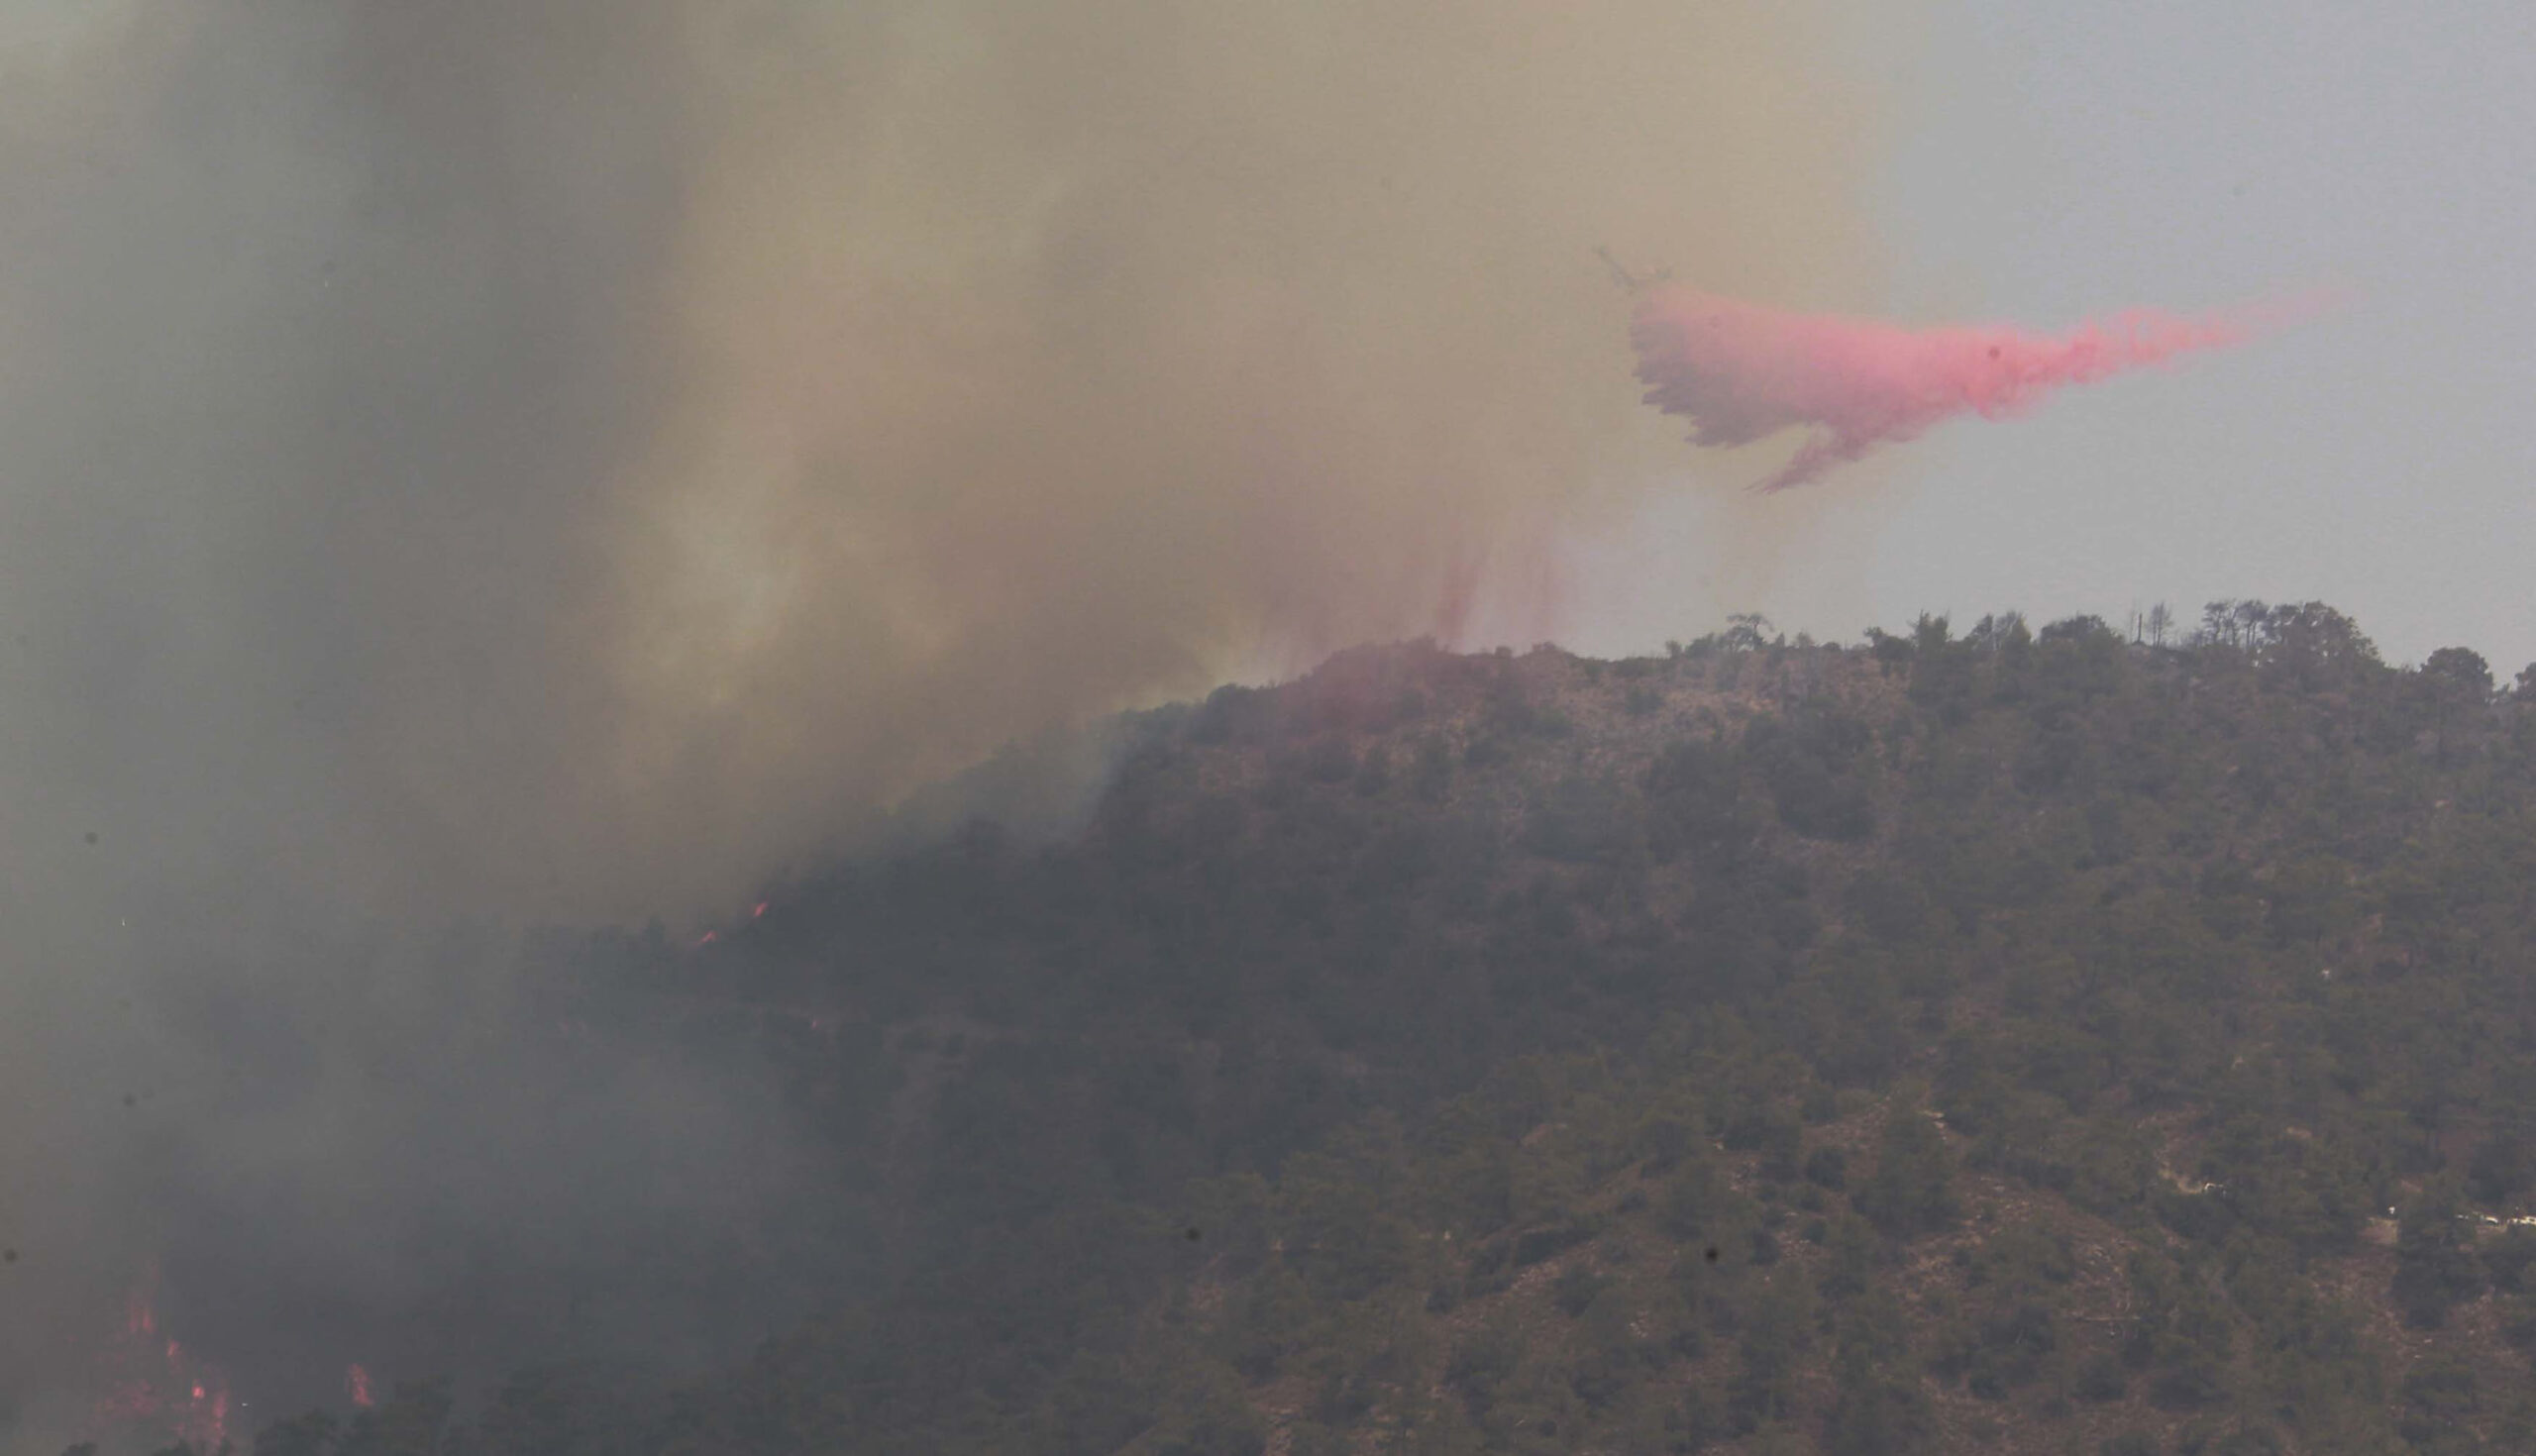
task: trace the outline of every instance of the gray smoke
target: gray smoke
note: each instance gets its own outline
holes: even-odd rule
[[[0,16],[0,1238],[24,1254],[1,1272],[0,1360],[27,1430],[54,1430],[84,1378],[68,1329],[114,1324],[138,1271],[160,1259],[172,1313],[241,1341],[256,1319],[352,1330],[431,1298],[433,1256],[503,1228],[499,1259],[604,1269],[651,1216],[693,1227],[782,1207],[807,1176],[748,1074],[627,1046],[571,1069],[524,1010],[511,932],[523,917],[636,918],[731,907],[769,877],[851,843],[882,807],[1005,744],[1356,640],[1457,628],[1498,579],[1530,579],[1549,532],[1619,503],[1666,437],[1639,415],[1596,241],[1734,290],[1800,301],[1853,287],[1869,254],[1852,193],[1862,107],[1821,64],[1802,5],[1222,3],[739,0],[214,0],[51,6],[16,0]],[[463,945],[421,931],[455,917],[488,927]]]

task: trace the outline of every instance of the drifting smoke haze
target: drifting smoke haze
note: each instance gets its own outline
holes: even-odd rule
[[[160,1319],[204,1329],[242,1398],[328,1339],[418,1327],[404,1364],[501,1353],[449,1333],[545,1318],[488,1307],[416,1318],[449,1268],[604,1270],[659,1226],[741,1227],[806,1178],[755,1084],[624,1047],[570,1066],[526,1034],[506,934],[424,934],[427,924],[691,916],[843,844],[905,791],[1015,740],[1363,639],[1466,631],[1490,607],[1550,628],[1549,540],[1623,502],[1666,441],[1638,403],[1591,244],[1602,241],[1750,296],[1839,304],[1872,282],[1853,185],[1866,120],[1802,5],[1747,3],[869,4],[555,0],[272,4],[6,8],[0,142],[0,908],[12,926],[0,999],[0,1240],[16,1246],[0,1345],[22,1430],[71,1429],[93,1366],[70,1331],[120,1332],[136,1273],[163,1255]],[[616,1312],[626,1338],[718,1337],[713,1319],[673,1308]],[[353,1359],[393,1375],[396,1352],[344,1348],[305,1379],[335,1389]]]
[[[1693,443],[1709,447],[1740,447],[1791,428],[1814,427],[1817,432],[1757,489],[1773,492],[1809,482],[1884,444],[1907,442],[1945,419],[1968,413],[1995,420],[2022,414],[2060,386],[2097,382],[2120,372],[2166,364],[2183,354],[2237,345],[2266,328],[2287,323],[2301,310],[2278,309],[2191,319],[2135,309],[2052,338],[2001,326],[1911,329],[1866,320],[1794,314],[1665,285],[1644,292],[1631,327],[1647,404],[1694,421]]]

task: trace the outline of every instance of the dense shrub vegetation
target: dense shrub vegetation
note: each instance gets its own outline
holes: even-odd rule
[[[1151,715],[1084,833],[1033,848],[981,824],[937,848],[785,887],[766,913],[686,954],[638,936],[557,944],[553,967],[589,1018],[682,1016],[775,1056],[857,1190],[893,1274],[722,1373],[673,1381],[564,1369],[526,1372],[463,1418],[423,1383],[343,1425],[318,1416],[264,1431],[263,1455],[832,1452],[1164,1453],[1512,1452],[2495,1452],[2536,1450],[2536,1226],[2510,1226],[2536,1198],[2536,713],[2461,649],[2398,671],[2331,609],[2221,603],[2183,646],[2131,642],[2095,621],[1922,623],[1851,648],[1780,642],[1755,620],[1653,660],[1450,655],[1422,646],[1349,652],[1305,680]]]

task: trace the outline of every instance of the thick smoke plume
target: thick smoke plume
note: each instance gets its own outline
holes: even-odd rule
[[[1684,239],[1701,274],[1780,295],[1859,288],[1868,251],[1850,198],[1861,120],[1796,10],[1767,4],[1370,5],[605,3],[600,0],[118,9],[17,55],[4,121],[5,597],[22,678],[10,742],[49,772],[47,830],[108,828],[190,871],[252,865],[361,903],[626,915],[727,903],[875,804],[1033,730],[1358,640],[1457,627],[1452,606],[1613,493],[1643,448],[1587,245]]]
[[[62,1330],[118,1328],[135,1272],[164,1251],[159,1314],[171,1328],[369,1329],[439,1289],[418,1239],[454,1263],[612,1255],[653,1207],[711,1226],[783,1165],[744,1092],[625,1053],[571,1071],[522,1031],[498,934],[452,952],[412,928],[445,917],[641,918],[739,905],[766,877],[826,852],[909,788],[1020,737],[1358,639],[1463,629],[1504,578],[1537,579],[1534,542],[1619,500],[1661,435],[1640,419],[1587,244],[1669,248],[1723,287],[1836,302],[1867,291],[1871,251],[1852,195],[1872,122],[1804,4],[1376,0],[210,0],[10,4],[0,22],[0,1238],[24,1256],[0,1274],[0,1399],[31,1420],[77,1378]],[[272,1362],[184,1334],[250,1401]],[[436,1356],[333,1348],[317,1377],[369,1360],[383,1380]]]
[[[1767,493],[1805,484],[1884,444],[1909,441],[1947,418],[1966,413],[1997,420],[2025,412],[2055,389],[2167,362],[2181,354],[2239,344],[2271,320],[2250,313],[2189,320],[2150,310],[2129,311],[2053,338],[2000,326],[1912,329],[1866,320],[1784,312],[1675,286],[1644,290],[1631,328],[1647,404],[1694,421],[1693,443],[1710,447],[1741,447],[1793,427],[1816,430],[1785,466],[1754,487]]]

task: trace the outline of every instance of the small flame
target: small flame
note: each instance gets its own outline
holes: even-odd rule
[[[712,943],[717,939],[717,932],[708,931],[695,943],[695,947],[699,948]]]
[[[768,910],[770,902],[762,901],[756,904],[752,911],[752,918],[762,917]]]
[[[348,1366],[345,1380],[348,1395],[355,1407],[368,1408],[373,1405],[370,1384],[370,1377],[363,1365],[355,1363]]]
[[[223,1377],[217,1370],[187,1356],[180,1341],[162,1334],[155,1307],[156,1268],[149,1269],[129,1297],[121,1338],[110,1340],[102,1354],[101,1375],[107,1392],[94,1405],[90,1418],[102,1433],[124,1432],[140,1436],[153,1445],[167,1434],[204,1451],[219,1449],[226,1442],[232,1402]]]

